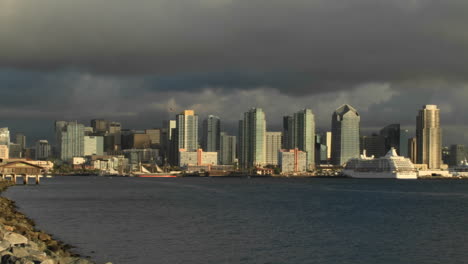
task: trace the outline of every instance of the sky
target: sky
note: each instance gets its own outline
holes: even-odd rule
[[[162,120],[172,118],[183,109],[194,109],[202,118],[211,113],[220,116],[226,130],[236,133],[235,125],[242,113],[253,107],[262,107],[266,113],[268,130],[281,130],[282,117],[306,107],[314,112],[318,131],[330,130],[332,112],[345,102],[354,106],[360,113],[362,134],[369,134],[389,124],[398,123],[414,133],[416,113],[424,104],[437,104],[441,110],[444,144],[468,144],[468,38],[468,1],[462,0],[229,0],[0,0],[0,126],[9,127],[12,132],[25,132],[30,142],[43,138],[51,139],[54,120],[77,120],[86,124],[93,118],[103,118],[122,122],[123,127],[138,129],[160,127]]]

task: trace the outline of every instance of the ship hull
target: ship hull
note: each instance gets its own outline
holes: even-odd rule
[[[343,170],[343,174],[347,176],[352,178],[373,179],[417,179],[417,173],[415,172],[363,172],[351,170]]]

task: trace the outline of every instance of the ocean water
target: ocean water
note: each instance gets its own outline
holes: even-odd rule
[[[416,263],[468,263],[468,181],[431,180],[419,181],[337,179],[211,178],[177,178],[173,179],[139,178],[72,177],[57,177],[43,180],[41,185],[17,186],[9,189],[4,195],[16,201],[20,210],[35,220],[39,228],[51,233],[58,239],[75,246],[75,251],[100,263],[110,261],[115,264],[134,263],[159,263],[163,264],[192,263],[269,263],[322,263],[326,264],[357,263],[379,264]]]

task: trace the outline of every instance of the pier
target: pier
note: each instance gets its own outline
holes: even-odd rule
[[[11,162],[6,164],[0,165],[0,174],[3,180],[8,179],[12,181],[16,184],[18,183],[18,178],[22,178],[24,184],[28,184],[30,178],[35,179],[35,184],[40,184],[40,179],[45,172],[44,168],[24,161],[17,161]]]

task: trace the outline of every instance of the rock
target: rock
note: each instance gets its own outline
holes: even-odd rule
[[[39,264],[56,264],[56,261],[55,261],[51,259],[48,259],[43,261]]]
[[[64,258],[61,258],[59,261],[60,264],[94,264],[94,263],[85,259],[77,258],[68,257]]]
[[[0,251],[3,251],[8,249],[12,246],[11,245],[8,241],[3,240],[5,241],[1,241],[0,244]]]
[[[31,255],[29,251],[25,248],[19,247],[14,247],[12,250],[13,255],[19,258],[23,258],[28,256]]]
[[[6,225],[5,224],[4,228],[6,231],[10,231],[10,232],[14,231],[14,227]]]
[[[10,244],[15,245],[22,244],[26,244],[28,243],[28,239],[25,237],[21,235],[15,233],[9,232],[8,232],[4,235],[3,239],[9,242]]]
[[[39,239],[43,241],[47,241],[51,240],[51,238],[48,234],[42,233],[41,232],[38,236]]]

